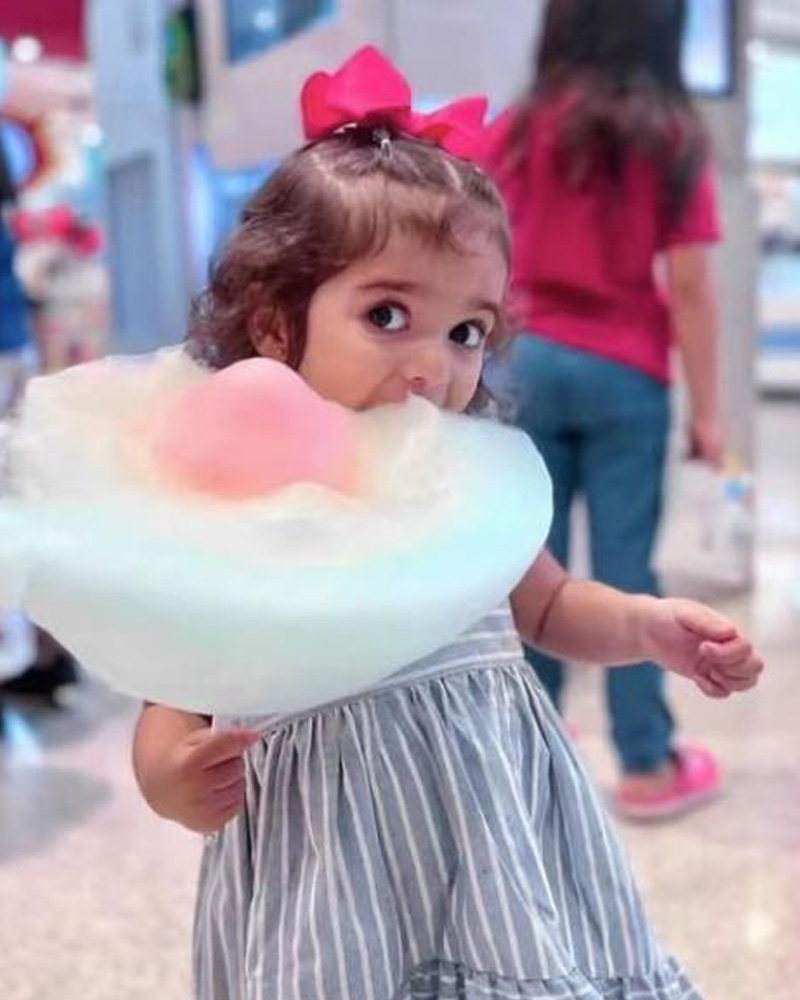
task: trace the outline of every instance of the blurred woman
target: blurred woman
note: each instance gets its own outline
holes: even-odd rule
[[[670,352],[674,339],[682,356],[690,403],[689,439],[692,455],[713,464],[720,463],[723,445],[718,422],[717,381],[718,319],[708,249],[719,235],[707,132],[682,80],[680,58],[686,13],[684,0],[550,0],[531,83],[518,103],[498,119],[490,132],[487,162],[508,202],[515,239],[515,296],[521,330],[512,360],[521,424],[542,451],[555,483],[556,512],[549,546],[560,561],[569,561],[569,512],[576,494],[585,494],[589,514],[593,572],[597,579],[631,592],[656,593],[650,561],[659,522],[669,423]],[[714,794],[720,779],[710,752],[676,744],[660,668],[645,662],[606,674],[611,730],[623,773],[615,798],[619,811],[639,819],[680,813]],[[563,665],[530,649],[530,659],[557,705],[562,696]]]

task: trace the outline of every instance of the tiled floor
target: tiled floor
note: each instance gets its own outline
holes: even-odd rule
[[[0,999],[5,1000],[187,1000],[191,901],[200,839],[151,817],[136,795],[128,760],[133,707],[124,700],[89,687],[67,713],[13,716],[10,738],[0,753]],[[800,992],[800,550],[800,403],[765,407],[761,423],[762,463],[762,530],[758,592],[753,600],[736,602],[727,609],[754,632],[768,658],[770,671],[757,694],[724,704],[709,703],[680,681],[673,684],[674,702],[685,734],[701,738],[720,754],[727,772],[727,792],[718,803],[682,822],[654,829],[622,828],[653,918],[664,939],[697,979],[709,1000],[796,1000]],[[599,780],[608,784],[613,768],[603,737],[597,674],[584,673],[575,679],[571,716],[579,728],[578,740]],[[799,607],[791,608],[793,587]]]

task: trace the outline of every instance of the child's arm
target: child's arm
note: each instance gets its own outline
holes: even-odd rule
[[[258,738],[258,734],[248,730],[237,729],[214,731],[208,718],[149,703],[144,706],[135,730],[133,749],[134,773],[144,798],[156,813],[198,832],[210,833],[219,829],[237,814],[243,805],[245,787],[243,754]]]
[[[563,658],[615,666],[650,660],[694,680],[706,694],[716,698],[754,687],[764,665],[750,643],[730,622],[703,606],[690,601],[626,594],[595,582],[572,579],[548,553],[541,554],[511,596],[518,631],[526,643]]]

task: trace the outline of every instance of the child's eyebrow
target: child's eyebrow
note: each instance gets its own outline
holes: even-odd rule
[[[379,291],[389,291],[403,293],[411,293],[424,291],[424,286],[415,282],[386,279],[378,279],[373,281],[362,284],[358,286],[358,290],[366,292]]]
[[[378,279],[357,286],[358,292],[393,292],[403,294],[411,294],[426,291],[426,286],[420,283],[408,281],[400,281],[388,279]],[[469,311],[488,312],[497,320],[501,317],[501,305],[493,301],[479,298],[465,302],[465,309]]]

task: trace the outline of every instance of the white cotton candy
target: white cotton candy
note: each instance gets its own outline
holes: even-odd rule
[[[142,360],[108,359],[33,382],[9,443],[11,495],[0,501],[0,606],[20,606],[108,684],[130,695],[204,713],[249,714],[297,711],[355,693],[447,643],[506,598],[545,543],[551,515],[550,483],[540,458],[524,434],[484,420],[444,413],[420,400],[355,415],[360,474],[357,490],[349,497],[312,484],[297,484],[263,499],[229,502],[164,489],[148,462],[141,420],[166,395],[209,375],[179,352],[166,351]]]

